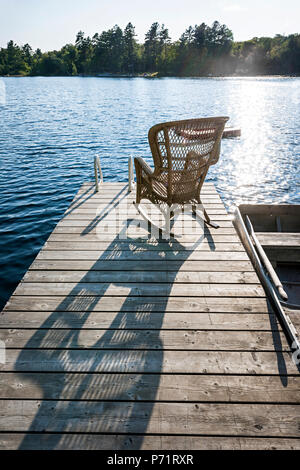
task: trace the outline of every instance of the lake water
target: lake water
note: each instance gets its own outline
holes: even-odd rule
[[[93,157],[98,152],[101,156],[105,181],[127,181],[127,156],[142,156],[152,162],[147,140],[147,131],[153,124],[164,121],[218,115],[230,115],[229,125],[241,127],[243,137],[223,141],[220,162],[210,170],[209,179],[214,182],[228,209],[242,202],[300,203],[299,179],[300,139],[300,78],[264,78],[184,79],[170,78],[150,80],[139,78],[60,78],[26,77],[0,79],[0,116],[1,122],[0,145],[0,307],[2,307],[44,243],[82,183],[93,178]]]

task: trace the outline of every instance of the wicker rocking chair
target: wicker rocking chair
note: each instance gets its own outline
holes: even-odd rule
[[[170,122],[155,125],[150,130],[148,136],[154,162],[154,172],[150,167],[141,157],[135,158],[135,164],[137,184],[136,193],[136,206],[141,215],[152,224],[154,224],[142,208],[140,203],[142,199],[147,199],[159,207],[165,218],[165,227],[169,227],[170,221],[175,214],[174,207],[181,208],[186,204],[191,205],[193,213],[199,217],[196,207],[201,203],[205,222],[214,228],[218,228],[217,224],[213,223],[203,207],[200,197],[201,189],[210,166],[218,162],[220,151],[220,144],[225,125],[229,117],[213,117],[209,118],[194,119]],[[157,227],[163,231],[168,229]]]

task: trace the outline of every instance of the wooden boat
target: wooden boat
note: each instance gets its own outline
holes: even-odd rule
[[[241,129],[239,128],[229,127],[225,127],[222,138],[224,139],[227,138],[240,137],[241,135]]]
[[[238,234],[253,264],[271,303],[287,336],[292,349],[300,350],[299,333],[295,325],[299,324],[300,308],[300,205],[240,205],[235,212],[234,224]]]
[[[158,78],[159,74],[158,72],[153,72],[155,73],[146,73],[142,74],[142,77],[145,78]]]

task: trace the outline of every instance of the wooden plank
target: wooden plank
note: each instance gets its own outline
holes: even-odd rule
[[[300,383],[300,377],[256,376],[183,375],[162,375],[158,378],[151,374],[142,376],[133,374],[101,374],[35,373],[29,372],[13,373],[0,373],[0,399],[69,400],[79,399],[84,400],[110,400],[112,388],[119,391],[115,399],[127,401],[145,401],[152,400],[155,396],[155,401],[192,402],[281,403],[300,403],[299,389]]]
[[[195,434],[216,435],[291,437],[300,437],[299,422],[299,405],[236,404],[200,403],[177,403],[103,402],[91,402],[74,401],[65,403],[61,402],[55,405],[52,401],[20,400],[6,400],[0,402],[0,427],[5,432],[11,431],[26,432],[29,428],[31,432],[83,432],[87,429],[91,432],[112,433],[173,434],[182,434],[191,435]]]
[[[95,192],[95,186],[85,187],[80,188],[78,192],[75,196],[76,197],[88,195],[99,196],[106,192],[110,192],[118,194],[128,194],[134,197],[134,189],[130,194],[128,191],[128,183],[121,184],[117,184],[115,181],[110,183],[105,183],[101,185],[99,192]],[[213,193],[218,194],[217,190],[213,184],[204,184],[201,191],[201,195],[207,193]]]
[[[84,279],[84,282],[113,283],[135,282],[150,283],[154,282],[158,283],[208,283],[217,284],[221,283],[236,284],[258,284],[259,280],[255,272],[189,272],[143,271],[139,272],[135,271],[71,271],[73,270],[66,271],[62,270],[58,271],[39,271],[29,270],[23,278],[23,282],[50,282],[58,283],[79,282]]]
[[[5,364],[0,364],[0,371],[5,372],[11,371],[20,372],[24,371],[31,372],[76,372],[80,373],[89,372],[107,373],[172,374],[224,374],[271,375],[299,375],[298,369],[294,364],[289,353],[268,352],[254,351],[249,352],[239,351],[214,352],[210,351],[168,351],[118,350],[90,350],[86,349],[69,351],[65,350],[31,350],[7,349]]]
[[[112,206],[116,204],[122,203],[122,201],[129,201],[131,205],[136,202],[135,192],[124,194],[122,193],[120,197],[115,198],[116,194],[118,197],[118,191],[105,190],[98,194],[91,195],[87,197],[77,198],[72,201],[72,206],[80,203],[87,204],[107,204],[101,202],[104,200],[110,200],[109,204]],[[201,199],[203,205],[206,201],[208,203],[215,202],[222,205],[224,207],[221,197],[217,193],[209,191],[202,194]],[[144,199],[142,202],[143,205],[151,205],[152,203],[148,200]]]
[[[135,196],[130,196],[115,198],[112,194],[107,193],[99,197],[93,197],[78,199],[72,202],[65,212],[76,210],[82,210],[83,208],[94,209],[100,208],[103,209],[112,209],[120,205],[127,204],[132,210],[136,212],[135,201]],[[202,203],[205,207],[216,208],[224,209],[224,205],[221,199],[218,195],[214,194],[206,194],[201,199]],[[154,205],[149,201],[143,199],[142,204],[145,207],[151,207]]]
[[[292,310],[290,309],[285,309],[294,326],[296,327],[297,331],[300,331],[300,320],[299,309]]]
[[[78,242],[57,242],[49,241],[44,245],[43,250],[54,251],[62,250],[65,251],[114,251],[116,248],[116,244],[107,242],[87,242],[83,240]],[[172,244],[153,244],[147,243],[138,245],[133,247],[132,242],[123,241],[117,247],[123,251],[140,251],[144,252],[145,250],[150,251],[182,251],[187,252],[191,251],[192,244],[186,245],[182,245],[178,243]],[[218,251],[231,251],[229,252],[238,251],[244,251],[244,246],[240,243],[221,243],[207,242],[206,240],[197,245],[192,251],[211,251],[209,250]]]
[[[256,218],[260,216],[262,218],[273,219],[274,222],[274,216],[283,216],[281,217],[292,216],[296,220],[297,217],[299,217],[299,204],[264,204],[250,205],[244,204],[240,207],[242,207],[242,213],[245,214],[245,213],[252,217],[253,217],[254,223],[256,223]]]
[[[118,203],[101,202],[98,202],[94,200],[89,200],[85,202],[79,203],[68,208],[65,212],[65,216],[68,216],[68,214],[85,214],[98,215],[103,213],[105,214],[114,213],[118,214],[120,212],[119,209],[126,210],[128,215],[133,216],[138,216],[138,212],[134,204],[134,201],[126,199],[125,200],[121,199]],[[227,213],[222,202],[216,198],[212,199],[213,198],[205,200],[210,202],[203,203],[207,211],[213,210],[217,212],[214,213],[227,214]],[[158,209],[156,209],[150,204],[143,204],[143,207],[147,208],[147,210],[152,210],[154,214],[159,214]],[[192,214],[189,213],[184,216],[192,218]],[[182,214],[177,216],[182,218]],[[201,205],[200,208],[201,211]]]
[[[133,312],[129,312],[120,315],[120,312],[91,312],[87,315],[82,312],[73,312],[53,311],[55,312],[39,311],[32,312],[24,311],[13,311],[7,310],[2,313],[0,319],[1,328],[31,328],[56,329],[65,328],[82,330],[86,328],[95,329],[141,329],[146,328],[153,329],[194,330],[198,329],[205,330],[254,330],[258,332],[274,330],[276,333],[278,330],[278,326],[275,314],[247,313],[204,313],[176,312],[151,312],[144,314],[142,318]],[[275,339],[279,336],[274,333]]]
[[[136,200],[135,196],[124,193],[119,195],[112,193],[107,192],[100,195],[92,195],[85,197],[74,199],[66,211],[70,210],[71,212],[75,207],[80,207],[85,204],[95,205],[100,204],[111,207],[126,203],[132,207],[136,204]],[[201,201],[203,205],[217,203],[215,204],[220,204],[224,207],[223,202],[219,195],[210,192],[202,195]],[[144,206],[150,206],[152,203],[145,199],[140,203]]]
[[[109,221],[125,221],[129,219],[142,221],[142,218],[137,215],[136,212],[130,211],[126,212],[126,217],[121,206],[120,210],[116,210],[115,212],[111,211],[103,214],[98,212],[95,210],[88,212],[84,210],[71,212],[66,215],[61,219],[60,223],[67,221],[78,221],[82,220],[87,221],[100,219],[98,223],[100,225]],[[218,210],[212,209],[207,211],[211,218],[217,221],[226,221],[231,220],[229,215],[227,214],[225,210]],[[180,224],[183,219],[184,221],[184,225],[188,227],[193,224],[196,227],[196,220],[191,217],[189,221],[188,217],[187,215],[185,219],[181,218],[176,219],[174,225],[175,227]],[[150,218],[157,223],[165,220],[158,215],[154,215],[156,216]]]
[[[300,450],[300,440],[297,438],[266,438],[244,437],[196,436],[161,436],[157,435],[151,436],[145,435],[141,436],[133,435],[115,435],[117,434],[102,435],[90,433],[86,434],[61,434],[57,433],[53,434],[45,433],[4,433],[0,435],[0,450],[14,450],[18,449],[27,450],[107,450],[116,450],[177,450],[181,451],[198,450]]]
[[[127,213],[131,217],[138,217],[139,213],[135,205],[135,199],[124,198],[116,199],[107,198],[95,199],[91,199],[75,202],[65,210],[64,218],[73,213],[84,213],[86,209],[91,216],[114,213],[117,215],[122,211]],[[224,205],[218,197],[210,197],[202,201],[203,206],[208,212],[212,210],[216,213],[226,214]],[[146,202],[142,202],[142,207],[149,212],[150,210],[152,214],[162,215],[161,213],[153,204]],[[194,218],[190,212],[185,213],[185,217]],[[199,204],[198,210],[202,211],[202,206]],[[178,215],[177,217],[182,217],[182,215]]]
[[[152,239],[134,240],[138,247],[141,244],[152,245],[158,244],[162,247],[166,246],[167,250],[169,245],[171,247],[175,245],[179,249],[182,247],[188,247],[194,245],[197,243],[212,243],[216,244],[223,243],[221,244],[230,243],[240,243],[240,240],[237,235],[223,234],[210,236],[205,234],[202,241],[201,238],[192,236],[188,237],[182,237],[182,239],[168,241],[163,239],[158,240]],[[108,247],[112,245],[107,241],[99,241],[98,237],[96,233],[90,233],[81,235],[74,233],[57,233],[53,232],[48,239],[48,242],[82,242],[80,241],[89,242],[95,242],[104,244]],[[131,243],[130,240],[123,240],[121,239],[117,241],[122,246]]]
[[[136,198],[134,192],[128,194],[128,188],[117,190],[119,189],[104,189],[98,193],[92,191],[84,192],[79,192],[77,196],[72,200],[72,204],[76,204],[81,201],[104,201],[109,203],[111,202],[117,202],[123,200],[129,200],[135,202]],[[202,202],[211,196],[212,197],[221,200],[220,195],[215,191],[211,189],[207,189],[201,193],[201,198]],[[145,199],[141,202],[146,204],[150,202]]]
[[[76,250],[70,251],[63,250],[51,251],[43,250],[36,256],[36,260],[92,260],[97,261],[102,259],[111,261],[112,263],[114,259],[119,262],[122,260],[135,261],[157,261],[161,260],[166,261],[180,261],[184,262],[188,257],[189,261],[193,260],[198,261],[245,261],[249,260],[248,256],[246,252],[228,252],[206,251],[188,251],[184,252],[180,251],[176,252],[167,251],[163,252],[156,252],[142,251],[138,252],[134,251],[124,251],[117,247],[112,254],[110,252],[97,250],[95,251],[84,251]]]
[[[25,296],[66,296],[70,295],[75,296],[119,296],[148,297],[153,296],[164,297],[180,297],[185,296],[190,298],[207,297],[215,297],[219,296],[226,297],[265,297],[264,291],[261,285],[257,284],[211,284],[175,283],[134,283],[136,282],[124,283],[120,282],[116,285],[112,283],[74,282],[66,283],[37,282],[33,283],[27,282],[25,283],[21,282],[15,290],[14,295]]]
[[[91,194],[100,195],[104,192],[109,191],[114,191],[118,192],[123,191],[130,194],[134,194],[134,190],[130,193],[128,191],[128,185],[127,181],[125,182],[121,182],[113,181],[109,182],[105,181],[107,182],[102,183],[100,187],[100,191],[95,193],[95,187],[94,183],[89,186],[85,186],[85,183],[81,186],[75,196],[77,196],[80,194]],[[208,192],[213,192],[218,194],[217,188],[216,188],[214,183],[207,183],[205,182],[202,187],[201,194]]]
[[[83,218],[85,219],[77,220],[73,220],[68,217],[58,222],[57,227],[70,227],[75,226],[87,228],[90,223],[97,223],[98,231],[102,226],[113,227],[118,226],[121,224],[116,224],[115,220],[103,219],[102,221],[100,217],[98,219],[93,216],[88,217],[88,215]],[[192,219],[185,222],[185,233],[187,234],[191,233],[192,234],[203,233],[203,221],[196,219]],[[140,220],[142,227],[147,227],[144,221],[136,216],[131,219],[120,219],[125,226],[135,227],[134,222],[136,220]],[[228,220],[224,220],[225,216],[221,216],[223,220],[219,220],[218,216],[213,218],[218,220],[218,225],[223,228],[232,228],[232,222],[227,216],[226,219]],[[178,232],[181,227],[180,224],[175,222],[175,227],[178,226]]]
[[[63,270],[96,271],[122,271],[151,272],[157,272],[161,271],[166,272],[174,271],[181,272],[202,272],[210,270],[212,272],[255,272],[250,261],[222,261],[218,260],[214,261],[209,260],[193,261],[185,261],[183,264],[181,261],[165,260],[152,261],[102,260],[58,260],[44,260],[36,259],[30,267],[31,270]]]
[[[113,195],[127,195],[135,198],[135,189],[130,193],[128,190],[128,185],[123,185],[118,186],[115,182],[111,184],[106,184],[102,185],[99,192],[95,192],[95,187],[89,188],[85,188],[79,189],[78,193],[73,197],[75,198],[91,196],[92,197],[100,197],[104,194],[109,193]],[[214,186],[203,186],[201,192],[201,197],[206,194],[213,194],[220,195]]]
[[[236,127],[226,127],[223,133],[223,134],[222,138],[225,139],[236,137],[240,137],[241,135],[241,129]]]
[[[133,203],[136,203],[136,199],[135,192],[129,193],[126,187],[124,190],[112,189],[105,189],[97,193],[91,191],[84,193],[78,193],[78,196],[73,199],[71,203],[73,206],[81,202],[93,202],[97,201],[112,204],[127,200]],[[201,199],[202,203],[211,199],[216,200],[223,202],[220,194],[215,191],[211,189],[207,189],[201,193]],[[151,203],[148,199],[143,199],[141,204],[149,204]]]
[[[98,203],[96,202],[107,204],[117,204],[123,201],[130,201],[131,204],[136,203],[136,198],[134,192],[128,194],[127,190],[122,191],[114,190],[104,190],[99,193],[88,192],[90,193],[80,193],[77,197],[72,200],[70,207],[71,208],[81,203]],[[207,190],[201,194],[201,200],[203,204],[210,200],[214,201],[223,202],[219,194],[211,190]],[[143,205],[151,204],[149,200],[143,199],[142,202]]]
[[[101,192],[103,188],[110,188],[108,187],[117,188],[127,188],[128,184],[127,180],[125,181],[117,181],[113,179],[112,179],[108,181],[107,180],[100,184],[100,192]],[[82,183],[81,188],[80,186],[79,191],[90,190],[95,190],[95,186],[94,181],[87,181]],[[216,190],[215,184],[208,181],[204,181],[203,188],[211,188],[215,190]]]
[[[72,203],[76,203],[79,201],[88,201],[86,202],[97,200],[109,199],[114,202],[127,199],[135,202],[136,198],[134,190],[130,194],[127,188],[120,189],[116,188],[104,188],[99,193],[95,193],[95,191],[78,192],[78,194],[73,198]],[[212,198],[218,198],[221,200],[220,194],[215,190],[211,188],[206,189],[201,192],[201,200],[211,197]],[[145,199],[142,202],[146,204],[150,202],[149,200]]]
[[[77,331],[58,329],[45,331],[41,330],[8,329],[2,328],[0,332],[0,339],[5,343],[6,348],[25,349],[70,349],[109,350],[113,349],[118,350],[130,349],[135,350],[153,350],[232,351],[284,351],[289,352],[290,348],[283,333],[279,333],[274,337],[273,332],[227,331],[190,330],[188,331],[160,330],[145,329],[150,325],[141,324],[139,330],[116,330],[107,332],[106,330],[81,330],[79,335]]]
[[[127,180],[121,181],[117,181],[113,179],[109,180],[105,180],[100,186],[100,192],[103,188],[110,187],[117,188],[121,188],[128,187],[128,183]],[[78,189],[83,191],[84,189],[91,190],[91,189],[95,190],[95,186],[94,181],[86,181],[84,182],[83,182],[80,188]],[[203,188],[212,188],[216,190],[215,184],[208,181],[204,181]]]
[[[100,211],[106,213],[114,212],[118,213],[118,209],[124,207],[123,200],[118,204],[109,204],[99,203],[92,201],[85,202],[73,208],[68,208],[64,214],[90,214],[94,215],[99,214]],[[205,207],[208,212],[213,210],[219,214],[228,214],[223,204],[216,198],[207,200],[211,202],[205,202]],[[132,202],[125,200],[125,207],[130,215],[139,215],[137,210]],[[146,208],[151,208],[151,204],[143,204]],[[190,216],[189,214],[186,216]]]
[[[96,215],[96,213],[90,214],[82,214],[74,215],[71,213],[60,220],[57,226],[86,226],[93,221],[97,222],[98,227],[105,225],[114,227],[117,221],[123,222],[123,224],[127,223],[127,226],[132,225],[134,221],[139,221],[145,225],[144,220],[139,216],[135,214],[129,214],[128,217],[123,214],[113,214],[101,215],[103,214]],[[228,227],[233,226],[229,215],[225,214],[216,214],[212,216],[212,220],[218,221],[218,225],[221,227]],[[188,229],[192,228],[201,230],[203,226],[204,222],[197,219],[190,218],[184,220],[184,228]],[[176,219],[173,226],[180,228],[182,224],[182,219]],[[155,216],[151,218],[155,222],[163,221],[163,217]]]
[[[100,187],[112,186],[115,187],[127,187],[128,185],[127,180],[125,181],[120,181],[112,179],[111,180],[107,180],[102,183]],[[87,188],[95,188],[94,180],[92,181],[87,181],[83,182],[80,188],[80,189]],[[215,188],[214,184],[207,180],[206,182],[205,180],[203,187],[211,187]],[[153,161],[150,158],[149,161]]]
[[[100,186],[100,191],[97,193],[95,193],[95,186],[94,182],[84,182],[80,188],[79,189],[77,194],[83,193],[87,191],[92,192],[96,194],[99,194],[106,189],[117,189],[121,190],[125,189],[128,190],[128,185],[127,181],[122,182],[118,181],[112,181],[114,180],[110,181],[104,181]],[[217,191],[214,183],[206,182],[203,183],[202,191],[208,190]]]
[[[204,233],[202,229],[199,232],[195,233],[195,231],[189,233],[181,234],[176,235],[176,240],[180,241],[197,242],[203,237],[203,234],[209,236],[213,238],[215,234],[222,235],[236,235],[236,231],[232,225],[228,227],[222,227],[215,229],[210,228],[209,230],[204,226]],[[57,234],[62,233],[76,234],[80,234],[84,236],[88,234],[97,234],[98,239],[101,240],[101,233],[99,233],[94,225],[91,225],[84,228],[81,226],[63,226],[57,225],[54,230],[53,233]],[[102,235],[105,241],[112,240],[116,240],[118,241],[120,233],[112,233],[106,232]],[[151,235],[148,230],[141,229],[140,227],[139,231],[141,232],[140,238],[143,240],[151,238]],[[137,235],[134,239],[138,239]]]
[[[267,313],[270,309],[266,298],[236,298],[211,297],[205,298],[197,297],[190,299],[169,297],[127,297],[95,296],[89,295],[85,297],[68,295],[69,296],[19,296],[13,295],[7,303],[4,310],[25,311],[29,310],[34,311],[39,311],[43,310],[48,311],[99,311],[142,312],[160,311],[161,312],[216,312],[214,313],[254,312]]]
[[[278,247],[272,248],[273,247],[269,247],[267,248],[266,249],[266,253],[271,262],[273,259],[274,261],[278,262],[287,263],[285,262],[292,263],[300,263],[300,249],[282,248],[278,249]]]
[[[278,247],[293,248],[300,247],[300,234],[298,233],[274,232],[276,233],[270,232],[259,232],[256,234],[260,242],[263,246],[274,247]]]

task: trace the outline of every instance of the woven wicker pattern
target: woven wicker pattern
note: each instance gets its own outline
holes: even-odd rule
[[[201,203],[200,192],[210,165],[217,163],[220,152],[220,144],[225,125],[229,117],[214,117],[170,122],[159,124],[151,128],[149,132],[149,142],[153,157],[155,167],[153,171],[142,158],[135,158],[135,164],[137,179],[137,204],[143,199],[147,199],[156,204],[161,204],[170,206],[174,204]]]

